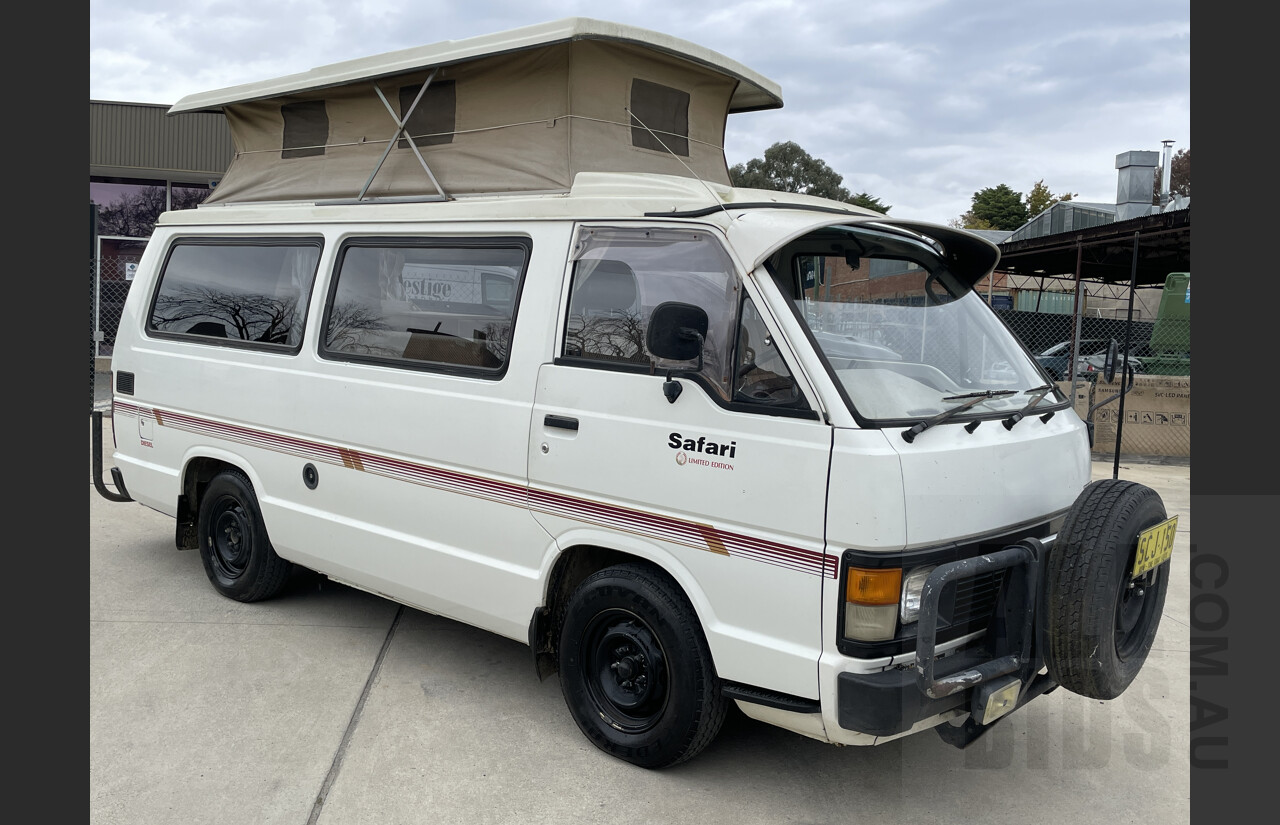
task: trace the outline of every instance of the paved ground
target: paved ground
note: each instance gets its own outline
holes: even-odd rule
[[[953,749],[930,732],[874,748],[836,748],[732,714],[718,739],[693,761],[666,771],[645,771],[606,756],[587,743],[570,718],[555,681],[537,682],[526,646],[309,575],[299,575],[282,598],[249,606],[220,597],[210,588],[197,554],[173,549],[173,521],[136,504],[108,503],[90,486],[90,821],[94,823],[286,823],[589,823],[698,822],[704,825],[862,822],[1105,823],[1189,823],[1189,466],[1121,463],[1120,476],[1158,489],[1170,513],[1181,515],[1170,592],[1154,650],[1135,684],[1117,700],[1101,703],[1059,690],[1021,709],[967,751]],[[1112,477],[1111,460],[1094,463],[1095,478]]]

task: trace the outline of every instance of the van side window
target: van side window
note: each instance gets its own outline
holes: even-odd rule
[[[298,351],[301,345],[306,313],[321,251],[321,241],[295,238],[279,239],[178,240],[171,249],[162,271],[146,328],[162,337],[187,337],[207,343]]]
[[[704,308],[711,322],[704,343],[701,383],[723,402],[729,400],[731,349],[735,335],[736,309],[741,288],[731,261],[716,239],[702,232],[680,230],[592,228],[583,230],[578,243],[570,295],[563,356],[574,361],[650,373],[664,371],[669,367],[690,367],[688,363],[669,363],[649,355],[644,343],[649,318],[657,305],[670,301],[680,301]]]
[[[327,306],[321,354],[327,358],[481,374],[496,377],[506,369],[522,275],[529,257],[528,241],[518,239],[495,239],[491,245],[472,242],[412,242],[372,240],[351,241],[341,250]]]
[[[732,349],[736,335],[736,317],[741,287],[731,261],[718,242],[706,233],[684,230],[584,228],[579,240],[572,280],[562,356],[575,363],[654,373],[663,372],[669,367],[691,367],[689,363],[668,362],[652,357],[645,348],[647,325],[654,308],[664,302],[679,301],[704,308],[710,323],[704,345],[701,381],[721,402],[730,400]]]

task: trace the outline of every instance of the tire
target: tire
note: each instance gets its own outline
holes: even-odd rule
[[[224,596],[244,602],[255,602],[273,597],[282,590],[294,565],[278,556],[271,545],[253,487],[245,475],[235,470],[226,470],[213,478],[201,499],[197,525],[201,558],[208,577],[216,590]]]
[[[627,564],[606,568],[586,578],[570,597],[561,627],[559,658],[560,686],[574,721],[589,740],[606,753],[644,768],[668,767],[690,759],[704,749],[720,731],[727,708],[702,629],[684,592],[662,572],[644,565]]]
[[[1123,693],[1143,666],[1158,628],[1168,587],[1170,565],[1166,562],[1131,584],[1129,574],[1134,562],[1139,532],[1166,519],[1166,511],[1156,490],[1131,481],[1105,479],[1087,485],[1069,511],[1051,552],[1046,573],[1047,637],[1046,663],[1051,677],[1067,690],[1094,699],[1112,699]]]

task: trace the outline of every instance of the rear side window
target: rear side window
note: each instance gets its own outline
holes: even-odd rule
[[[164,266],[148,321],[148,330],[161,337],[181,338],[212,344],[297,352],[301,346],[305,318],[322,246],[320,239],[276,239],[178,240],[171,249]]]
[[[321,353],[325,358],[498,377],[506,370],[519,295],[530,247],[526,239],[412,241],[371,239],[352,241],[342,249],[328,302]]]

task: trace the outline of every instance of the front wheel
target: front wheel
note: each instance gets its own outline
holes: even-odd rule
[[[259,601],[277,595],[287,582],[293,564],[278,556],[271,545],[254,490],[247,477],[237,470],[227,470],[213,477],[200,502],[198,525],[200,554],[207,574],[215,589],[224,596],[245,602]]]
[[[628,564],[607,568],[587,577],[570,597],[562,624],[559,651],[561,687],[573,719],[590,741],[606,753],[648,769],[670,766],[692,758],[712,741],[723,723],[727,707],[702,629],[685,594],[667,576],[648,566]]]

